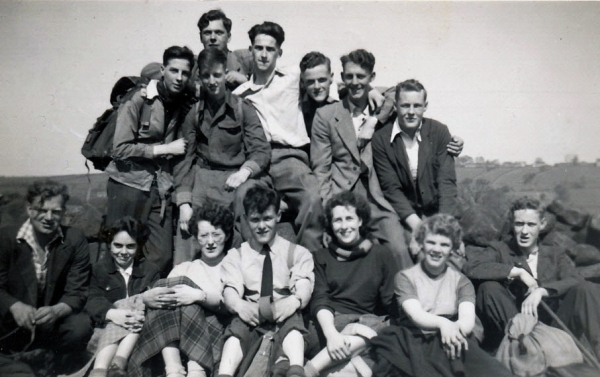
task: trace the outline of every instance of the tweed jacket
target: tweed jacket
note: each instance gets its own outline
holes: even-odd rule
[[[378,205],[387,210],[394,212],[393,208],[385,198],[380,187],[378,179],[373,168],[373,155],[370,141],[360,151],[357,144],[357,138],[350,112],[348,99],[346,98],[340,101],[326,105],[318,109],[313,120],[311,140],[311,166],[319,182],[319,190],[321,198],[326,201],[339,192],[352,189],[361,175],[361,166],[367,169],[369,190]]]
[[[90,268],[88,244],[82,230],[62,226],[62,230],[64,237],[57,239],[50,244],[47,265],[47,274],[44,300],[40,303],[44,306],[49,306],[64,303],[71,307],[74,313],[81,311],[85,304],[87,298],[90,279]],[[38,284],[30,246],[25,242],[18,242],[16,236],[21,226],[11,226],[0,229],[0,321],[4,322],[8,319],[12,319],[9,309],[13,304],[19,301],[34,307],[38,307]]]
[[[525,268],[533,277],[532,272],[527,262],[527,255],[520,251],[515,241],[511,240],[510,242],[493,241],[484,251],[467,253],[467,261],[463,268],[465,275],[474,280],[493,280],[511,284],[508,275],[513,267]],[[537,278],[539,286],[547,289],[550,296],[561,296],[570,288],[583,280],[582,276],[578,273],[573,263],[561,248],[549,246],[540,245],[538,253]]]
[[[427,118],[423,118],[420,134],[419,154],[416,184],[413,182],[405,147],[399,134],[394,141],[390,142],[393,125],[397,118],[390,118],[386,124],[374,134],[372,143],[374,167],[384,195],[402,220],[413,214],[428,216],[440,212],[456,215],[457,190],[454,160],[447,152],[446,147],[451,140],[451,136],[446,126],[434,120]]]

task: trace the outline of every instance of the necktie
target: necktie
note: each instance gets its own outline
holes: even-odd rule
[[[265,258],[263,263],[263,267],[261,285],[261,289],[259,301],[259,312],[267,321],[271,322],[274,320],[271,305],[272,301],[273,287],[273,271],[272,262],[270,254],[270,249],[268,245],[263,245],[263,253],[265,254]]]

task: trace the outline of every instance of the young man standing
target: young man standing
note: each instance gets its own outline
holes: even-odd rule
[[[264,129],[267,140],[271,142],[272,154],[269,171],[275,189],[284,196],[285,201],[297,214],[295,224],[297,231],[306,221],[305,230],[299,243],[311,250],[320,248],[323,230],[318,220],[322,213],[321,199],[316,190],[318,183],[309,166],[308,151],[310,141],[299,104],[299,76],[297,72],[288,71],[277,66],[277,62],[282,53],[281,46],[285,38],[284,32],[280,25],[270,22],[265,22],[251,28],[249,34],[254,61],[254,73],[251,80],[239,86],[233,93],[250,101],[255,107]]]
[[[404,223],[413,231],[420,225],[422,216],[429,216],[439,212],[455,215],[457,200],[456,176],[453,157],[448,153],[447,148],[451,138],[448,128],[435,120],[422,117],[427,109],[427,92],[421,83],[411,79],[398,84],[396,88],[396,105],[398,113],[397,119],[391,119],[382,128],[375,132],[372,143],[374,166],[384,195]]]
[[[369,86],[375,77],[374,67],[375,59],[373,55],[365,50],[360,49],[351,52],[341,58],[343,70],[341,77],[349,94],[341,101],[325,105],[318,109],[314,118],[311,142],[311,166],[319,182],[319,191],[324,203],[334,195],[347,190],[364,196],[370,204],[374,230],[372,234],[391,250],[402,269],[411,266],[412,262],[404,236],[403,228],[398,217],[393,208],[384,197],[373,167],[373,157],[369,135],[361,137],[365,123],[372,113],[368,103]]]
[[[2,227],[0,233],[0,375],[34,375],[27,366],[3,356],[1,353],[22,351],[32,341],[27,350],[43,348],[64,354],[84,350],[93,330],[90,319],[87,314],[80,313],[86,303],[90,278],[90,269],[88,243],[80,230],[60,225],[69,197],[66,186],[53,181],[36,181],[27,190],[27,222],[17,227]]]
[[[182,126],[183,137],[187,140],[188,146],[185,159],[175,166],[174,174],[175,188],[175,202],[179,207],[179,225],[183,233],[179,231],[175,241],[174,264],[192,260],[195,253],[195,242],[188,231],[187,227],[192,215],[192,207],[202,206],[208,198],[227,207],[232,203],[238,225],[243,211],[242,202],[246,188],[256,179],[270,181],[265,173],[270,159],[270,145],[267,141],[260,121],[253,106],[248,102],[232,94],[227,87],[226,75],[227,55],[219,49],[205,49],[198,55],[198,65],[200,73],[200,81],[205,94],[190,110]]]
[[[184,155],[187,141],[183,138],[176,139],[179,126],[189,105],[185,90],[194,63],[192,51],[186,47],[172,46],[163,53],[162,80],[150,80],[146,88],[139,89],[119,108],[113,144],[113,161],[105,168],[109,176],[107,187],[108,209],[106,221],[110,225],[127,214],[148,225],[150,229],[150,235],[144,251],[146,258],[165,272],[172,258],[173,240],[171,194],[173,188],[172,169],[174,163]]]
[[[314,262],[311,254],[306,248],[292,243],[277,235],[276,226],[280,218],[278,195],[272,190],[258,186],[249,189],[243,201],[244,208],[251,231],[251,238],[238,249],[231,249],[222,262],[224,291],[223,295],[226,306],[237,315],[225,332],[226,339],[219,371],[219,377],[233,376],[252,343],[259,342],[262,336],[270,330],[274,330],[271,362],[287,359],[274,365],[271,375],[279,377],[305,376],[303,367],[304,357],[304,341],[303,336],[306,332],[300,310],[308,304],[314,285]]]
[[[512,238],[509,242],[493,241],[485,251],[467,255],[467,262],[463,268],[466,275],[473,280],[480,283],[477,293],[476,309],[485,329],[486,346],[493,350],[501,341],[507,322],[519,312],[533,315],[548,323],[552,320],[548,314],[537,307],[543,299],[549,305],[578,338],[584,333],[598,357],[600,357],[600,325],[597,320],[600,316],[600,285],[584,281],[563,249],[539,244],[540,231],[546,226],[545,211],[537,199],[523,197],[514,202],[510,210],[510,221],[512,225]]]

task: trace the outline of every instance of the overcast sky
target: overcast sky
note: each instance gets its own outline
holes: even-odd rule
[[[337,79],[340,69],[339,56],[357,48],[364,48],[375,54],[377,75],[374,85],[389,86],[408,78],[419,79],[429,91],[429,108],[426,115],[447,124],[453,134],[458,134],[466,140],[465,155],[482,156],[489,160],[533,162],[539,156],[549,163],[562,162],[566,154],[578,154],[581,161],[594,161],[599,158],[600,74],[600,2],[504,2],[500,3],[456,2],[155,2],[1,2],[0,7],[0,147],[0,175],[49,175],[85,173],[84,160],[80,153],[82,141],[95,120],[109,105],[109,95],[113,84],[121,76],[138,74],[147,62],[160,60],[164,49],[172,45],[188,45],[196,54],[200,47],[196,22],[203,12],[220,6],[233,21],[231,49],[244,48],[249,45],[247,31],[255,24],[267,20],[279,23],[286,32],[282,61],[283,65],[297,65],[303,54],[312,50],[322,51],[332,59]]]

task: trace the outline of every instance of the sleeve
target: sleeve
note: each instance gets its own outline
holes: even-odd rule
[[[454,159],[447,151],[447,145],[451,140],[451,136],[448,129],[445,125],[440,125],[438,141],[436,147],[436,157],[439,168],[436,179],[438,188],[439,204],[439,212],[453,215],[457,215],[457,200],[458,196],[456,179],[456,175]]]
[[[403,302],[409,299],[414,299],[419,300],[418,294],[416,288],[413,283],[405,272],[403,271],[397,273],[394,279],[394,291],[397,301],[398,308],[401,308]]]
[[[386,309],[388,313],[393,317],[397,316],[394,312],[396,306],[394,301],[395,277],[399,269],[398,265],[390,250],[383,247],[381,255],[381,264],[383,277],[379,292],[382,307]]]
[[[312,296],[310,305],[312,318],[316,318],[317,313],[322,309],[325,309],[333,313],[334,311],[329,298],[330,292],[329,284],[328,284],[326,272],[326,262],[317,254],[323,252],[323,248],[315,253],[314,259],[315,261],[315,280],[314,291]]]
[[[193,167],[197,148],[196,134],[199,106],[197,102],[187,114],[181,126],[181,137],[185,138],[187,142],[187,147],[185,157],[177,162],[173,169],[173,183],[175,191],[174,199],[177,206],[186,203],[191,203],[192,199],[192,193],[195,176]]]
[[[68,305],[72,308],[74,313],[81,311],[86,303],[90,282],[91,269],[90,265],[88,243],[81,231],[76,231],[72,228],[67,231],[72,234],[69,247],[74,248],[72,261],[67,274],[65,287],[63,295],[59,301]]]
[[[95,264],[92,269],[91,280],[88,299],[85,306],[85,310],[90,316],[90,317],[95,324],[103,324],[106,318],[106,314],[113,304],[105,297],[101,276],[98,276],[102,273],[102,269],[99,264]]]
[[[383,105],[378,109],[376,113],[376,117],[380,124],[384,124],[388,122],[389,119],[396,115],[395,102],[395,93],[396,87],[392,86],[386,90],[383,94],[385,98]]]
[[[173,267],[173,268],[169,273],[167,278],[172,278],[176,277],[187,276],[188,272],[188,270],[192,262],[187,261],[189,262],[184,262],[177,265]]]
[[[463,302],[470,302],[475,304],[475,300],[476,296],[474,287],[470,280],[464,275],[459,273],[460,277],[457,284],[457,305],[459,305]]]
[[[224,289],[228,287],[232,288],[236,290],[240,297],[243,297],[244,291],[244,284],[242,272],[241,258],[240,249],[231,249],[224,258],[222,262],[222,281]]]
[[[514,265],[503,261],[501,248],[506,246],[496,243],[492,243],[489,247],[482,251],[479,251],[467,249],[466,259],[467,259],[466,263],[463,268],[463,271],[468,278],[479,280],[489,280],[502,281],[508,278],[510,272]]]
[[[271,149],[270,144],[267,140],[261,122],[253,105],[249,101],[240,99],[242,102],[244,143],[246,154],[246,160],[242,166],[249,168],[252,172],[251,176],[254,177],[265,171],[270,162],[271,154]]]
[[[138,90],[131,98],[119,107],[117,115],[115,133],[113,141],[113,153],[116,158],[125,159],[134,157],[139,158],[154,159],[153,145],[140,143],[136,143],[136,135],[138,135],[141,109],[144,105],[144,101],[141,95],[141,91]]]
[[[575,267],[572,261],[564,251],[565,250],[554,249],[553,251],[556,258],[555,261],[558,274],[558,280],[541,284],[541,287],[547,289],[550,296],[561,296],[565,294],[568,289],[585,280],[579,273]]]
[[[407,197],[404,195],[402,183],[385,152],[385,143],[389,143],[389,140],[386,140],[386,136],[389,135],[387,128],[376,132],[372,142],[373,158],[373,162],[378,179],[385,198],[392,206],[402,221],[409,216],[416,213]]]
[[[310,147],[310,157],[311,167],[319,183],[319,192],[323,201],[328,200],[332,195],[331,171],[332,165],[332,150],[330,134],[329,122],[323,118],[321,109],[318,109],[313,120]]]
[[[296,245],[294,253],[294,258],[293,265],[290,272],[291,272],[290,281],[290,287],[294,287],[297,281],[303,279],[307,279],[311,284],[311,292],[313,291],[315,282],[314,265],[314,260],[312,255],[307,249],[300,245]]]
[[[9,275],[11,263],[11,259],[10,257],[13,250],[14,244],[8,235],[2,234],[0,237],[0,316],[3,317],[9,313],[9,308],[16,302],[21,301],[9,293],[10,288],[9,285]]]

